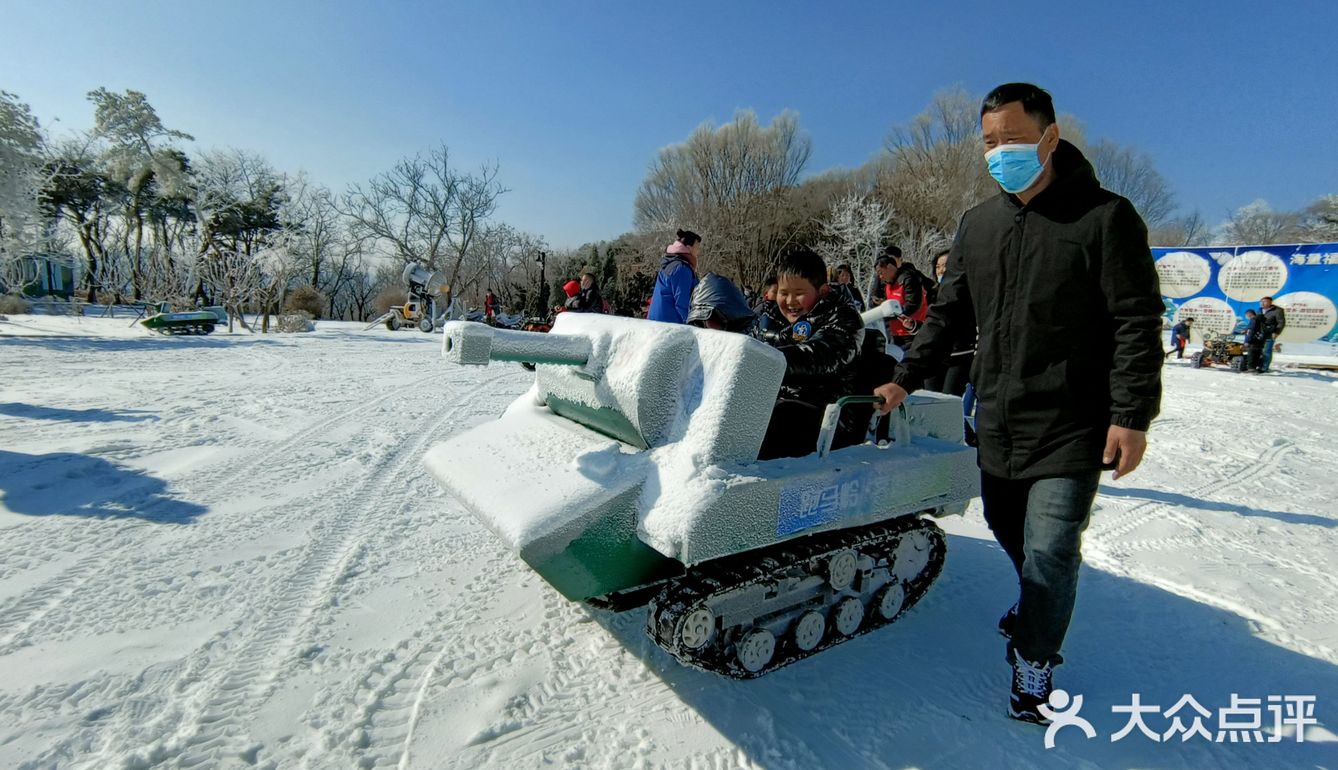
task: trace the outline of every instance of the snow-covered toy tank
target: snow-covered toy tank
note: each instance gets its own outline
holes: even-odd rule
[[[497,330],[482,324],[453,322],[445,325],[444,356],[459,364],[517,361],[538,363],[534,387],[495,419],[433,446],[425,461],[440,482],[565,597],[619,609],[649,602],[648,631],[653,640],[684,663],[742,679],[760,675],[895,620],[921,597],[940,571],[946,548],[941,530],[920,514],[960,513],[978,490],[974,451],[963,443],[961,401],[951,396],[914,395],[900,414],[896,441],[881,447],[870,443],[798,458],[757,461],[785,366],[781,353],[744,335],[605,315],[564,313],[549,334]]]

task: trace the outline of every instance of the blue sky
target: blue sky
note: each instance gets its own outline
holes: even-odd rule
[[[144,91],[167,126],[195,135],[194,148],[237,147],[261,153],[282,171],[304,170],[336,191],[387,169],[399,158],[445,143],[462,169],[496,160],[507,188],[497,217],[563,247],[611,237],[631,228],[634,194],[658,148],[683,140],[702,121],[726,122],[740,108],[752,108],[765,123],[784,108],[796,109],[814,145],[809,172],[859,165],[878,151],[890,129],[922,111],[935,91],[959,83],[977,95],[1002,82],[1027,79],[1051,90],[1058,108],[1083,120],[1090,138],[1109,138],[1149,152],[1187,210],[1198,208],[1211,223],[1259,197],[1280,209],[1295,209],[1338,189],[1338,57],[1333,51],[1338,5],[1331,0],[1140,2],[589,2],[254,2],[250,0],[111,3],[1,0],[0,5],[0,88],[17,94],[52,132],[91,127],[93,111],[84,94],[98,87]]]

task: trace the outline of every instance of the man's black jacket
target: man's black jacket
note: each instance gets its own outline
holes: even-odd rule
[[[751,330],[751,335],[779,349],[786,358],[786,371],[780,390],[780,397],[801,400],[821,409],[838,398],[853,391],[856,366],[864,334],[863,323],[858,312],[845,298],[831,292],[817,303],[808,315],[792,326],[783,316],[777,304],[772,303]],[[807,324],[807,333],[796,336],[796,329],[802,324]]]
[[[1286,328],[1285,310],[1276,304],[1263,311],[1262,316],[1265,326],[1264,331],[1267,338],[1276,339],[1279,334]]]
[[[1098,470],[1110,424],[1145,431],[1160,409],[1162,353],[1159,340],[1164,307],[1143,221],[1128,200],[1101,188],[1089,163],[1073,145],[1061,140],[1054,156],[1055,179],[1025,207],[1016,197],[1003,192],[968,211],[961,221],[937,299],[893,381],[913,391],[949,352],[962,324],[977,324],[980,336],[971,375],[979,399],[977,422],[982,470],[1000,478],[1033,478]]]
[[[597,287],[592,286],[589,288],[580,290],[578,294],[570,298],[566,304],[567,308],[572,311],[581,312],[604,313],[603,299]]]
[[[907,317],[912,317],[919,312],[921,304],[930,288],[927,278],[907,260],[896,271],[893,282],[902,287],[902,314]]]

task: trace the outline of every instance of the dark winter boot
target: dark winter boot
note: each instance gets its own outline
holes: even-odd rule
[[[1042,664],[1033,663],[1014,653],[1012,657],[1013,673],[1009,712],[1010,717],[1017,720],[1046,726],[1052,721],[1039,711],[1040,704],[1046,704],[1053,688],[1053,664],[1049,662]]]
[[[1011,641],[1018,616],[1018,606],[1016,603],[999,619],[998,626],[999,633]]]

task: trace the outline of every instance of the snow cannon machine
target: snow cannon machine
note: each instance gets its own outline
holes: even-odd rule
[[[647,634],[683,664],[741,679],[758,676],[896,620],[923,596],[942,568],[947,544],[941,531],[928,517],[962,512],[979,490],[975,453],[964,443],[961,399],[936,394],[912,395],[887,431],[895,440],[828,450],[838,408],[829,406],[823,434],[809,457],[757,460],[786,365],[780,352],[746,335],[598,314],[563,313],[548,334],[502,330],[469,321],[445,324],[444,357],[464,366],[509,361],[536,363],[535,384],[497,419],[474,427],[431,448],[424,461],[442,485],[559,592],[569,599],[621,611],[649,603]]]

